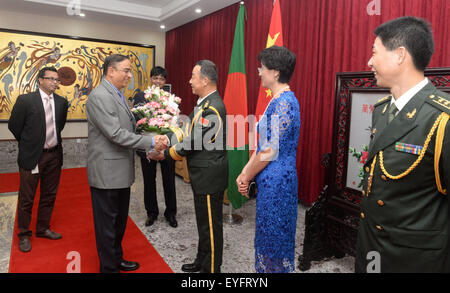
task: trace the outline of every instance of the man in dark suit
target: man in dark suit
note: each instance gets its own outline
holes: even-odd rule
[[[137,153],[141,159],[141,165],[143,174],[144,188],[144,203],[147,215],[145,226],[151,226],[157,218],[159,212],[157,200],[156,185],[156,169],[157,161],[155,160],[147,159],[145,152],[138,150]],[[175,176],[175,165],[174,161],[164,160],[160,161],[163,183],[164,193],[166,208],[164,215],[170,226],[176,228],[178,225],[176,219],[176,199]],[[159,66],[156,66],[151,70],[150,77],[151,84],[162,89],[166,81],[167,73],[165,69]],[[146,103],[144,92],[138,92],[134,98],[134,106]]]
[[[159,151],[167,147],[161,143],[158,136],[144,136],[135,134],[136,122],[121,90],[126,87],[132,75],[131,62],[128,56],[117,54],[106,57],[103,67],[103,77],[101,83],[90,94],[86,106],[86,110],[88,125],[88,162],[87,166],[88,182],[91,190],[96,242],[100,265],[100,272],[107,273],[137,270],[139,266],[138,262],[124,260],[123,255],[122,242],[127,222],[130,197],[130,187],[133,183],[135,178],[134,167],[134,150],[138,148],[148,150],[154,147]]]
[[[20,177],[20,186],[18,198],[18,208],[19,250],[28,253],[31,249],[30,237],[33,233],[29,229],[33,204],[37,186],[40,180],[40,198],[37,217],[36,236],[55,240],[62,238],[61,234],[50,230],[50,222],[59,183],[63,158],[61,133],[66,123],[68,104],[66,99],[54,93],[60,82],[56,68],[48,67],[40,70],[38,75],[39,89],[35,92],[19,96],[12,110],[8,125],[9,129],[17,140],[19,146],[18,161]]]
[[[195,65],[190,82],[194,94],[199,96],[197,105],[189,116],[191,123],[187,124],[184,137],[181,143],[171,143],[172,147],[166,150],[160,159],[175,160],[181,160],[186,157],[194,198],[194,202],[199,238],[197,255],[194,263],[182,265],[182,270],[186,272],[196,272],[219,273],[222,262],[223,242],[223,216],[222,212],[224,192],[228,183],[228,161],[226,147],[226,108],[217,90],[217,82],[218,78],[217,69],[214,63],[208,60],[201,60]],[[171,142],[175,142],[175,135],[172,136]]]
[[[375,30],[376,38],[373,47],[373,55],[369,62],[377,81],[378,86],[389,88],[392,95],[379,101],[375,106],[372,123],[373,137],[369,147],[368,160],[364,167],[366,174],[361,203],[361,216],[358,233],[355,271],[360,272],[450,272],[450,204],[447,192],[450,185],[450,128],[447,124],[450,112],[450,96],[437,90],[424,74],[434,51],[434,43],[430,24],[424,20],[413,17],[402,17],[383,24]]]

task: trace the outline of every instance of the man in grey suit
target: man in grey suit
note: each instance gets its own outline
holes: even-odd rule
[[[151,149],[160,150],[165,148],[168,142],[165,136],[144,136],[135,134],[136,121],[130,110],[121,90],[126,87],[131,77],[131,62],[127,56],[117,54],[106,57],[103,67],[103,78],[99,86],[92,91],[86,104],[86,109],[88,125],[88,162],[87,166],[88,180],[91,191],[97,249],[100,262],[100,272],[115,272],[136,270],[140,265],[136,262],[123,260],[122,241],[127,221],[130,197],[130,187],[133,183],[135,178],[134,169],[134,149]]]

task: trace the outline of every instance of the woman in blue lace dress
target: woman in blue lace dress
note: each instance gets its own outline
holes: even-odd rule
[[[247,197],[249,183],[254,179],[258,189],[256,201],[255,254],[255,268],[258,273],[287,273],[295,270],[295,238],[297,218],[298,198],[298,185],[296,165],[296,157],[300,128],[300,115],[298,102],[293,92],[289,90],[288,83],[292,76],[296,62],[296,58],[294,54],[284,47],[273,46],[262,51],[258,58],[262,65],[259,71],[263,86],[271,90],[274,95],[258,125],[259,140],[257,150],[243,169],[236,181],[239,191]]]

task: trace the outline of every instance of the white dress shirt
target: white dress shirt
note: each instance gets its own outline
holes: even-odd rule
[[[200,105],[201,102],[205,99],[212,94],[218,90],[215,90],[213,91],[204,97],[203,98],[199,98],[197,101],[197,106]]]
[[[421,90],[429,83],[428,78],[425,78],[424,80],[413,87],[401,96],[396,100],[393,97],[391,100],[391,106],[393,102],[396,106],[398,110],[396,113],[396,115],[400,112],[411,99]]]

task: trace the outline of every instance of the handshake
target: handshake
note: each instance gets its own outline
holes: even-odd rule
[[[147,154],[147,159],[150,160],[150,159],[159,161],[165,159],[164,154],[164,150],[166,150],[167,149],[169,144],[169,140],[167,136],[165,135],[157,135],[153,137],[154,143],[154,147],[153,149],[148,151]]]

